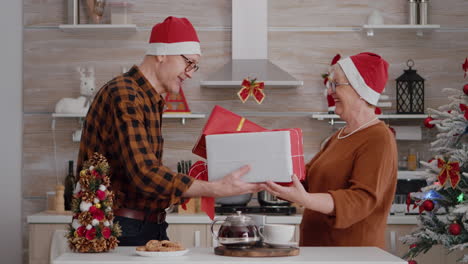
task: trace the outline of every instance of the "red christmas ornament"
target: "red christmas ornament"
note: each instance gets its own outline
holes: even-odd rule
[[[414,260],[410,260],[409,259],[408,264],[416,264],[418,263]]]
[[[422,205],[423,209],[427,211],[432,211],[434,208],[434,202],[431,200],[425,200]]]
[[[461,232],[461,226],[457,223],[452,223],[449,227],[449,233],[455,236],[459,235]]]
[[[468,84],[465,84],[463,88],[464,93],[467,95],[468,95]]]
[[[416,242],[415,244],[412,244],[408,247],[411,249],[417,247],[417,246]]]
[[[431,118],[433,117],[428,116],[424,121],[425,128],[426,127],[428,128],[432,128],[436,125],[432,124],[428,123],[436,119]]]

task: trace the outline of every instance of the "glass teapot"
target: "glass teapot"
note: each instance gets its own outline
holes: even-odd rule
[[[241,211],[237,211],[235,214],[228,216],[225,220],[216,219],[212,222],[211,227],[211,231],[214,238],[219,241],[220,244],[231,248],[237,248],[250,247],[261,241],[261,236],[258,228],[252,218],[251,216],[243,215]],[[219,229],[218,234],[215,234],[213,229],[215,224],[222,221],[224,222]]]

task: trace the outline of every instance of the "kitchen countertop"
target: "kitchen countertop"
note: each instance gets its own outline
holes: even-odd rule
[[[270,264],[277,263],[311,263],[316,264],[320,263],[327,264],[360,264],[364,263],[381,264],[407,264],[407,262],[387,252],[375,247],[301,247],[299,256],[283,257],[267,257],[255,258],[219,256],[214,254],[213,248],[192,248],[186,255],[177,257],[142,257],[135,254],[135,247],[119,247],[109,253],[75,253],[67,252],[63,253],[53,260],[51,264],[113,264],[136,263],[156,263],[175,264],[198,263],[234,264],[243,263],[266,263]]]
[[[61,215],[42,212],[37,214],[31,215],[27,217],[27,222],[30,224],[66,224],[71,223],[72,217],[71,215]],[[170,224],[211,224],[212,221],[204,214],[181,214],[173,213],[167,215],[166,221]],[[300,224],[302,217],[299,213],[295,215],[287,216],[274,216],[266,215],[266,223],[271,224]],[[417,224],[416,215],[404,215],[398,216],[390,215],[387,220],[387,224]],[[222,219],[227,216],[216,216]]]

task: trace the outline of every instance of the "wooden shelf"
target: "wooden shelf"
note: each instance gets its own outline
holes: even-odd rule
[[[374,32],[376,31],[391,30],[397,30],[412,31],[416,32],[417,37],[418,36],[422,36],[424,32],[428,32],[433,31],[437,29],[440,29],[440,25],[413,25],[405,24],[383,25],[367,25],[367,24],[362,27],[367,33],[367,36],[374,36]]]
[[[134,32],[137,30],[137,26],[134,24],[75,24],[77,25],[71,24],[61,24],[58,28],[65,32],[101,32],[105,31],[124,32]]]
[[[423,119],[429,116],[426,114],[382,114],[377,116],[380,119]],[[312,113],[311,118],[319,120],[322,120],[329,119],[329,124],[334,125],[340,118],[339,116],[335,114],[321,113]],[[338,121],[341,122],[343,121]]]
[[[163,113],[163,118],[176,118],[181,119],[181,123],[185,126],[185,120],[188,119],[199,119],[204,118],[207,116],[205,114],[199,113]],[[53,113],[52,116],[54,119],[57,118],[82,118],[86,117],[86,114],[73,114],[57,113]]]
[[[426,172],[423,170],[417,170],[413,171],[398,171],[398,175],[397,178],[400,179],[412,180],[415,179],[425,179]]]

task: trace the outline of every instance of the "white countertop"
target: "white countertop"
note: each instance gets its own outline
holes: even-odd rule
[[[393,255],[378,248],[372,247],[301,247],[299,256],[288,257],[266,257],[256,258],[234,257],[219,256],[214,254],[213,248],[192,248],[186,255],[177,257],[142,257],[135,254],[135,247],[118,247],[117,249],[107,253],[73,253],[67,252],[62,254],[55,259],[51,264],[113,264],[136,263],[163,263],[167,264],[208,263],[224,264],[253,263],[271,264],[276,263],[312,263],[316,264],[320,263],[327,264],[360,264],[364,263],[379,264],[407,264],[407,262]]]
[[[27,217],[27,222],[30,224],[59,224],[61,223],[66,224],[71,223],[72,217],[71,215],[62,215],[52,214],[43,212],[37,214],[31,215]],[[211,224],[212,221],[204,214],[180,214],[175,213],[171,214],[168,214],[166,220],[170,224]],[[266,223],[271,224],[300,224],[303,215],[299,215],[283,216],[266,216]],[[389,215],[387,222],[389,224],[417,224],[416,215],[411,215],[397,216]],[[222,218],[226,216],[216,216]]]

